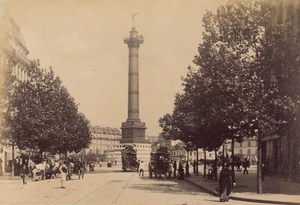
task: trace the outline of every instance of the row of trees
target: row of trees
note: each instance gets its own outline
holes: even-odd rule
[[[272,10],[271,6],[261,1],[254,1],[250,0],[240,1],[231,0],[227,5],[219,7],[216,13],[208,12],[203,16],[203,25],[205,29],[203,36],[203,41],[198,48],[199,53],[193,61],[198,68],[189,67],[187,75],[182,78],[183,92],[175,95],[175,106],[172,114],[167,114],[160,118],[159,122],[165,136],[170,139],[180,139],[191,147],[200,148],[207,150],[217,150],[228,138],[240,142],[246,137],[256,136],[258,140],[258,193],[262,193],[261,172],[261,139],[267,135],[288,133],[295,117],[295,111],[299,101],[299,45],[295,41],[291,27],[287,24],[277,25],[271,28],[270,15]]]
[[[12,73],[11,67],[15,64],[11,58],[11,63],[1,67],[1,85],[0,90],[2,98],[1,103],[1,136],[4,142],[8,142],[19,147],[21,149],[29,149],[37,151],[41,154],[44,152],[57,153],[77,152],[89,145],[91,138],[89,127],[89,122],[84,115],[78,112],[78,107],[74,100],[63,85],[59,77],[56,77],[50,68],[50,72],[46,72],[40,66],[38,61],[31,61],[27,69],[28,80],[18,80]]]

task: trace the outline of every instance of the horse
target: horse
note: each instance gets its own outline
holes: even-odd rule
[[[47,164],[45,160],[44,162],[37,164],[36,164],[33,162],[32,161],[30,165],[32,174],[32,179],[35,181],[40,180],[45,178],[45,176],[46,164]]]

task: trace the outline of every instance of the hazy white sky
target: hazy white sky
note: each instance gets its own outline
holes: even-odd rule
[[[147,126],[146,135],[157,135],[162,131],[158,124],[158,119],[168,112],[172,112],[174,104],[174,96],[176,92],[181,91],[181,76],[186,75],[188,65],[193,66],[192,60],[197,53],[197,49],[202,37],[202,17],[206,10],[214,10],[219,4],[224,4],[227,0],[93,0],[9,0],[10,13],[20,27],[30,54],[29,59],[40,59],[42,67],[52,67],[56,75],[60,76],[64,85],[79,104],[79,110],[86,115],[92,125],[115,127],[120,128],[122,123],[127,120],[128,58],[128,47],[123,41],[124,37],[128,36],[132,26],[131,13],[139,13],[136,17],[136,28],[139,33],[144,36],[144,44],[140,45],[139,56],[140,96],[140,118]]]

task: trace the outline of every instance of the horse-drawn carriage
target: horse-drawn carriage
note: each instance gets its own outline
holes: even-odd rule
[[[153,178],[153,174],[154,175],[156,179],[159,176],[163,175],[167,178],[170,178],[170,155],[168,152],[166,147],[161,147],[155,152],[151,152],[150,154],[149,173],[150,178]]]

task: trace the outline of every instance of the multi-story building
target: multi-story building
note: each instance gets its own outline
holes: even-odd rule
[[[90,128],[92,137],[91,143],[89,147],[89,151],[96,154],[105,154],[106,152],[115,150],[121,148],[120,141],[122,136],[120,130],[116,128],[94,126]]]
[[[1,29],[0,36],[0,65],[3,69],[5,65],[7,67],[12,68],[12,74],[14,74],[17,78],[21,80],[25,80],[28,78],[27,74],[27,70],[29,63],[28,56],[29,52],[25,44],[25,42],[19,26],[16,23],[13,18],[9,16],[8,11],[7,13],[5,9],[0,12],[0,31]]]
[[[262,140],[262,161],[268,166],[268,170],[275,174],[285,177],[294,178],[295,181],[300,181],[300,114],[300,108],[298,108],[295,119],[291,128],[290,132],[283,135],[271,135],[265,136]],[[300,42],[300,0],[271,0],[269,1],[272,5],[271,22],[268,29],[272,29],[276,25],[285,23],[290,24],[292,28],[295,36],[295,42]],[[274,78],[271,75],[270,78]]]
[[[19,27],[14,20],[8,13],[4,4],[2,6],[0,1],[0,63],[0,70],[3,71],[6,69],[11,69],[11,73],[16,76],[20,80],[28,80],[27,72],[29,64],[28,56],[29,52],[26,47],[24,39]],[[12,155],[13,150],[11,146],[8,142],[4,144],[2,140],[2,144],[0,144],[0,161],[2,169],[0,172],[2,173],[10,171],[11,167]],[[0,76],[4,78],[6,76]]]
[[[241,143],[235,141],[234,146],[234,155],[239,157],[242,159],[246,158],[249,159],[252,164],[256,164],[258,158],[257,157],[257,139],[255,138],[244,138],[242,142],[239,142]],[[231,140],[227,140],[224,145],[224,148],[225,154],[229,156],[230,158],[232,151],[232,147]]]

